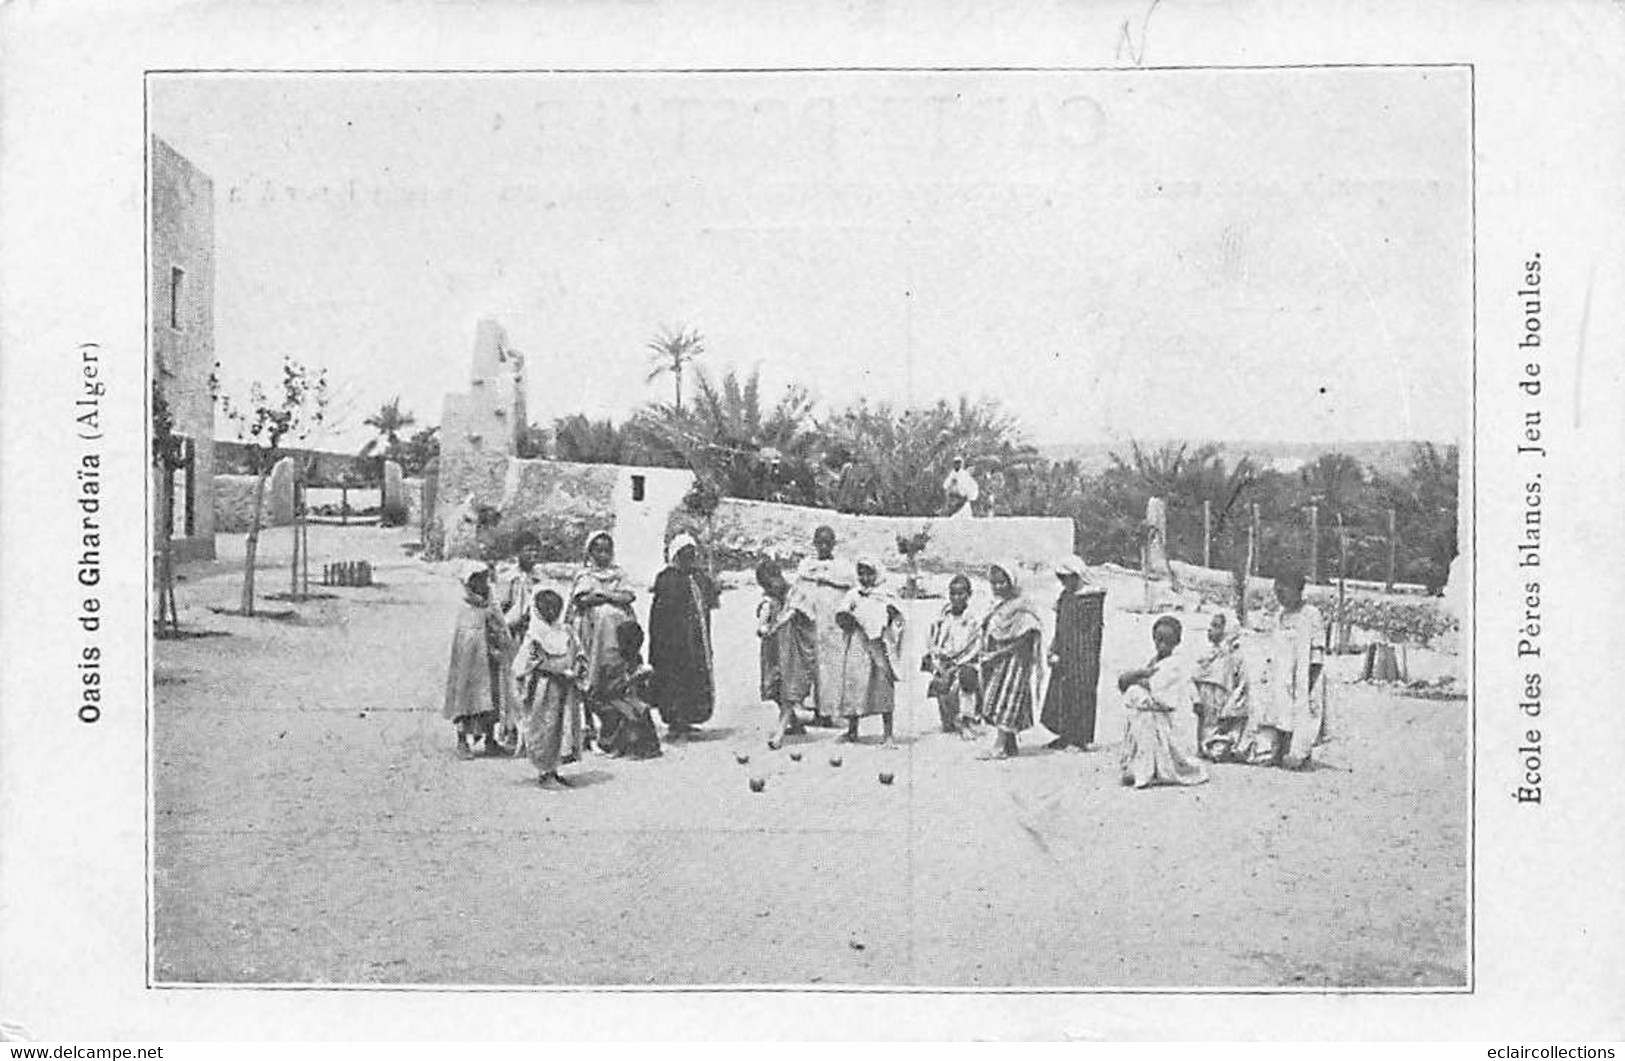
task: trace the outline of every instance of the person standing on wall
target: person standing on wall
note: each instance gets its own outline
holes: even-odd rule
[[[952,470],[944,481],[943,486],[945,497],[944,515],[949,518],[971,518],[974,514],[973,507],[980,495],[980,486],[961,455],[954,458]]]
[[[667,547],[668,565],[655,579],[649,615],[649,662],[654,672],[649,695],[667,726],[670,739],[681,739],[712,717],[715,691],[710,612],[718,606],[718,594],[714,583],[699,567],[698,544],[687,534],[676,534]]]

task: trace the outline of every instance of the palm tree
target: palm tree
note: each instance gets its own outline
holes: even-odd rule
[[[416,423],[415,418],[410,412],[403,412],[400,407],[401,397],[396,395],[363,420],[363,424],[375,430],[377,437],[365,443],[359,455],[367,458],[378,451],[379,443],[384,443],[383,455],[387,456],[396,453],[401,445],[400,436],[404,430]]]
[[[1036,451],[1022,439],[1017,422],[994,401],[961,398],[956,402],[940,401],[927,407],[898,411],[884,403],[872,405],[862,400],[831,418],[822,428],[844,469],[836,507],[879,514],[925,516],[940,512],[942,501],[941,481],[956,456],[968,459],[979,482],[999,493],[1001,483],[1012,500],[1021,497],[1025,481],[1041,473],[1042,463]]]
[[[683,379],[686,368],[699,356],[704,353],[703,338],[697,329],[685,329],[680,326],[674,329],[666,327],[645,345],[649,352],[650,370],[645,382],[653,383],[663,375],[671,374],[674,385],[674,408],[681,414],[683,406]]]
[[[811,399],[802,388],[790,386],[770,409],[763,406],[759,367],[744,376],[731,367],[716,381],[703,371],[696,371],[694,400],[687,410],[661,403],[648,407],[628,427],[634,436],[647,441],[655,460],[689,467],[721,495],[762,500],[775,496],[807,502],[813,501],[817,437],[810,430]]]

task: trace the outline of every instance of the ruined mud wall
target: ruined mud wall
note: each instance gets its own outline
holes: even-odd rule
[[[870,555],[886,566],[900,570],[906,561],[897,549],[897,538],[929,530],[929,542],[918,560],[923,570],[951,570],[982,566],[1004,558],[1032,565],[1048,564],[1073,550],[1073,524],[1065,518],[1005,517],[960,520],[852,515],[824,509],[725,498],[707,522],[681,514],[673,519],[685,529],[704,530],[720,563],[732,567],[746,566],[765,556],[787,563],[810,553],[813,530],[826,523],[836,531],[840,554],[852,558]]]

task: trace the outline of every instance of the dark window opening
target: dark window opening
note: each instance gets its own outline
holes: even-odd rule
[[[632,494],[632,500],[636,502],[642,502],[645,498],[645,476],[641,475],[633,475],[631,478]]]
[[[181,293],[184,276],[184,270],[179,267],[172,267],[171,276],[169,314],[171,328],[177,328],[181,327],[180,320]]]

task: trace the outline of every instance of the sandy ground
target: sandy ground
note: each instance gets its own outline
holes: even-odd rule
[[[764,746],[772,711],[756,702],[755,591],[729,590],[715,621],[721,704],[702,741],[668,745],[663,759],[629,763],[587,757],[570,792],[541,791],[525,761],[454,759],[452,728],[439,713],[458,589],[450,578],[402,550],[413,531],[312,527],[313,555],[319,560],[371,558],[381,585],[298,605],[295,620],[246,620],[209,611],[236,601],[242,537],[220,536],[222,563],[190,567],[178,593],[186,626],[223,635],[158,643],[153,714],[156,975],[160,981],[491,984],[875,984],[965,986],[1443,986],[1466,981],[1467,704],[1417,700],[1342,680],[1333,688],[1342,734],[1308,774],[1221,765],[1205,787],[1138,791],[1119,787],[1114,744],[1122,722],[1114,693],[1102,697],[1100,754],[1049,753],[1043,729],[1030,731],[1016,761],[975,762],[976,746],[939,734],[918,673],[899,690],[901,749],[842,748],[843,766],[830,765],[832,730],[774,753]],[[1109,612],[1104,670],[1113,673],[1149,655],[1149,616]],[[286,590],[286,531],[262,543],[266,591]],[[912,603],[911,657],[937,602]],[[1188,747],[1195,727],[1188,716],[1175,722]],[[878,720],[866,721],[865,741],[878,742]],[[1354,670],[1353,658],[1335,661],[1340,679]],[[748,791],[751,775],[768,780],[763,794]]]

